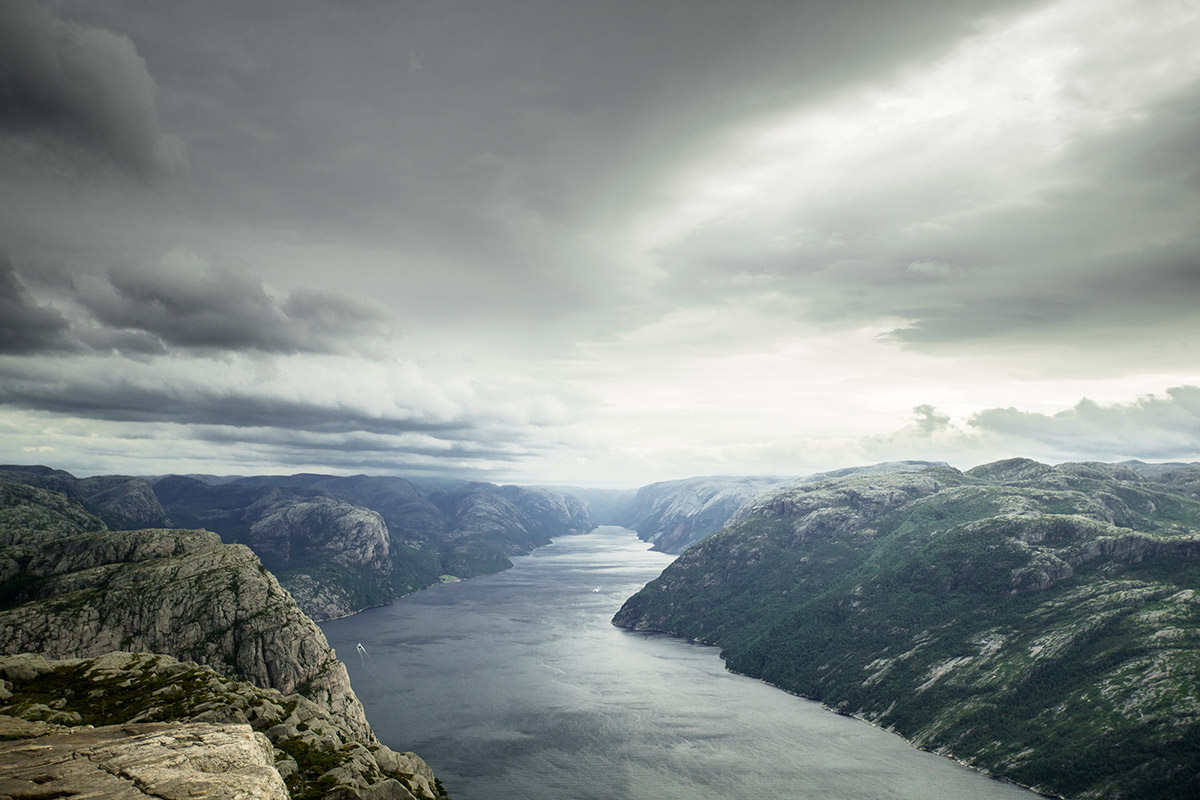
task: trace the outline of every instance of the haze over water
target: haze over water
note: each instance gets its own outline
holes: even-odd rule
[[[661,635],[630,632],[611,626],[610,619],[625,599],[659,574],[674,557],[651,551],[628,530],[607,526],[585,536],[565,537],[520,559],[508,572],[431,588],[394,603],[321,626],[344,662],[378,737],[394,749],[414,751],[427,760],[456,800],[501,798],[604,800],[645,797],[673,800],[725,800],[732,796],[847,800],[1032,798],[1038,795],[977,774],[947,759],[918,751],[896,736],[761,683],[726,671],[716,649]]]

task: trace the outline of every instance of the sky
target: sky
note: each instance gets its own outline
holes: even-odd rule
[[[1200,2],[1196,0],[823,0],[448,0],[156,3],[110,0],[0,3],[0,462],[46,464],[81,474],[359,473],[618,487],[712,473],[792,475],[904,458],[944,461],[961,468],[1017,455],[1047,461],[1200,460]]]

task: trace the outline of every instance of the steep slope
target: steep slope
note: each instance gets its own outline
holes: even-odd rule
[[[663,631],[719,644],[730,667],[897,731],[915,743],[1048,793],[1077,797],[1195,797],[1200,781],[1200,499],[1118,465],[1070,464],[1054,467],[1016,458],[961,473],[947,467],[894,475],[854,475],[793,486],[757,500],[727,528],[690,549],[622,607],[613,622],[638,629]]]
[[[922,461],[898,461],[855,467],[799,478],[788,478],[765,476],[736,477],[722,476],[697,477],[651,484],[640,488],[621,513],[618,523],[637,531],[641,539],[652,543],[652,549],[677,554],[733,521],[738,511],[760,494],[794,483],[818,482],[853,475],[876,475],[919,471],[938,464]]]
[[[587,509],[591,523],[596,526],[609,525],[624,525],[628,520],[629,509],[636,496],[637,489],[601,489],[570,486],[542,487],[564,493],[579,500]]]
[[[421,758],[362,741],[327,709],[298,694],[289,695],[218,675],[213,669],[154,654],[116,652],[89,659],[53,660],[30,654],[0,657],[0,739],[11,740],[0,744],[0,787],[17,797],[95,796],[101,790],[105,797],[303,797],[444,798],[441,785]]]
[[[345,616],[369,606],[389,602],[397,596],[392,587],[392,563],[389,531],[379,513],[326,497],[316,497],[310,500],[278,502],[261,513],[250,528],[245,542],[291,593],[303,610],[315,619],[324,620]]]
[[[273,766],[281,768],[294,797],[436,798],[444,795],[427,766],[413,755],[393,753],[376,740],[342,665],[321,633],[247,547],[223,544],[213,532],[186,530],[112,531],[65,496],[25,485],[0,483],[0,657],[0,713],[3,737],[53,736],[6,756],[0,777],[48,781],[80,751],[90,760],[114,757],[130,769],[146,770],[179,787],[179,796],[212,795],[218,785],[179,766],[196,758],[207,765],[231,757],[230,749],[252,757],[255,741],[274,748]],[[164,722],[166,728],[80,731],[79,724],[110,726],[125,723]],[[56,753],[52,771],[38,770],[38,754]],[[250,724],[271,742],[267,745],[251,731],[235,727]],[[41,792],[35,796],[67,796],[65,789]],[[71,780],[89,782],[89,774],[75,772]],[[192,723],[233,723],[218,729]],[[19,761],[27,772],[6,772]],[[263,777],[255,761],[250,772]],[[111,796],[140,796],[132,791]]]
[[[168,527],[172,525],[148,481],[138,477],[110,475],[79,479],[67,472],[43,466],[2,465],[0,469],[0,480],[24,484],[59,492],[77,502],[102,519],[109,528],[123,530],[152,527]]]
[[[402,477],[303,475],[247,477],[221,485],[178,476],[167,476],[153,485],[158,497],[176,521],[217,531],[225,542],[243,543],[252,548],[297,598],[304,611],[322,621],[388,602],[448,577],[469,578],[511,567],[510,557],[549,542],[551,536],[586,531],[593,527],[581,502],[560,492],[479,483],[455,485],[426,494]]]
[[[623,514],[621,523],[637,532],[641,539],[652,543],[652,549],[670,553],[680,553],[689,546],[720,529],[741,506],[762,491],[781,485],[791,480],[777,477],[744,477],[710,476],[655,483],[640,488]]]
[[[446,527],[439,541],[439,550],[446,573],[459,577],[469,577],[496,572],[512,566],[509,556],[525,554],[550,542],[552,536],[585,532],[592,527],[586,508],[574,497],[550,490],[513,486],[497,486],[485,483],[467,483],[453,489],[434,492],[429,499],[445,514]]]
[[[289,693],[300,692],[345,717],[347,726],[363,739],[372,737],[362,707],[350,688],[348,677],[323,635],[246,546],[223,545],[214,533],[166,529],[122,532],[99,530],[76,533],[75,526],[52,520],[33,530],[7,529],[0,555],[6,578],[0,585],[0,653],[37,652],[56,658],[95,656],[118,649],[168,654],[211,666],[221,673]],[[50,518],[62,497],[29,487],[8,485],[4,493],[30,507],[42,506]]]

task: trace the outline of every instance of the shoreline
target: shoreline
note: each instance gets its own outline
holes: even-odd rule
[[[1065,800],[1062,795],[1050,794],[1033,787],[1020,783],[1002,775],[998,775],[969,763],[951,752],[945,752],[920,746],[892,728],[881,725],[860,715],[836,709],[827,704],[825,700],[790,690],[759,677],[740,672],[729,667],[718,644],[661,630],[631,627],[612,622],[613,626],[629,632],[666,636],[688,642],[718,649],[718,656],[722,662],[726,671],[761,683],[785,694],[819,704],[825,710],[836,715],[851,718],[897,737],[915,750],[948,759],[965,768],[994,780],[1015,786],[1050,800]]]

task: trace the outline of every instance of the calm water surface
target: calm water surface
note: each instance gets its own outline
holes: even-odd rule
[[[513,570],[469,581],[436,586],[395,603],[321,626],[344,662],[379,738],[395,750],[413,750],[429,762],[455,800],[618,800],[625,798],[708,800],[749,797],[833,800],[1035,798],[1033,793],[984,777],[941,757],[917,751],[896,736],[750,679],[726,672],[716,649],[661,635],[627,632],[609,622],[624,600],[660,573],[673,557],[651,551],[628,530],[606,526],[586,536],[565,537],[516,561]]]

